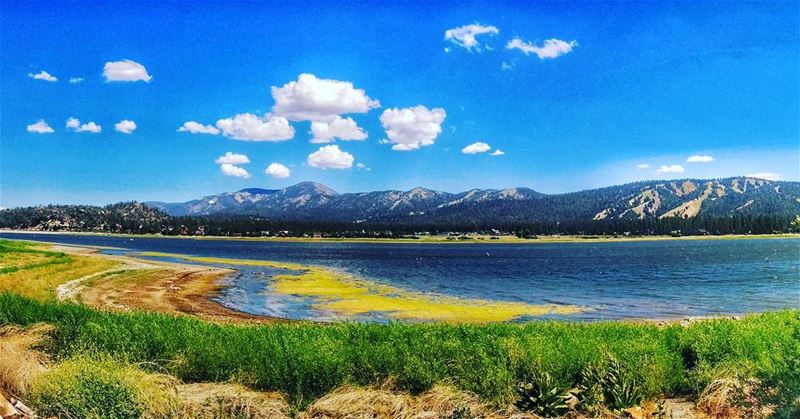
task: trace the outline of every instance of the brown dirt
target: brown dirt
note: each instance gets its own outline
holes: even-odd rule
[[[223,289],[222,281],[232,270],[213,267],[146,260],[125,256],[104,255],[97,253],[96,249],[67,246],[60,246],[57,250],[67,253],[91,254],[95,257],[112,259],[121,263],[120,267],[72,281],[59,290],[59,295],[68,299],[73,299],[93,307],[123,311],[142,310],[196,316],[208,320],[228,322],[270,323],[284,320],[271,317],[251,315],[230,309],[212,300]]]

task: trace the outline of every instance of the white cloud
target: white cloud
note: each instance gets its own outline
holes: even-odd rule
[[[748,177],[774,181],[779,181],[784,179],[784,177],[781,173],[767,172],[759,172],[761,173],[756,173],[745,175]]]
[[[82,132],[99,133],[102,131],[102,127],[94,122],[89,122],[82,125],[77,118],[71,117],[66,121],[66,128],[73,130],[76,132]]]
[[[461,150],[463,154],[477,154],[486,152],[491,150],[491,146],[484,142],[476,142],[465,147]]]
[[[153,78],[147,72],[143,65],[130,60],[121,60],[123,61],[109,62],[105,62],[103,75],[107,81],[117,81],[128,82],[143,81],[148,82]]]
[[[688,157],[686,161],[689,163],[706,163],[714,161],[713,157],[709,155],[695,155]]]
[[[646,169],[651,167],[650,164],[643,163],[641,164],[637,164],[636,167],[638,169]]]
[[[220,130],[215,127],[211,125],[204,125],[194,121],[187,121],[180,127],[178,129],[179,132],[189,132],[193,134],[205,134],[216,135],[220,133]]]
[[[272,162],[265,170],[265,174],[274,178],[278,179],[285,178],[289,177],[291,172],[287,167],[282,164],[276,162]]]
[[[506,154],[506,153],[499,149],[497,149],[491,153],[490,152],[490,156],[501,156]]]
[[[308,166],[324,169],[346,169],[352,167],[354,156],[339,149],[338,145],[321,146],[317,151],[308,155],[307,162]]]
[[[42,134],[52,133],[55,131],[41,118],[40,120],[33,124],[27,126],[27,132]]]
[[[281,87],[272,86],[271,91],[275,104],[272,109],[274,114],[296,121],[306,120],[317,121],[331,121],[337,115],[349,113],[366,113],[371,109],[380,107],[380,102],[372,99],[367,96],[364,90],[355,88],[351,82],[328,79],[320,79],[312,74],[300,74],[297,81],[292,81]]]
[[[371,168],[368,167],[364,164],[360,162],[356,164],[356,166],[358,170],[371,171]]]
[[[294,137],[295,131],[286,118],[281,116],[267,115],[261,117],[248,113],[235,115],[235,117],[217,120],[216,127],[221,130],[224,135],[237,140],[248,141],[281,141],[288,140]]]
[[[541,59],[552,59],[573,51],[571,50],[579,44],[575,40],[568,42],[557,39],[549,39],[545,41],[543,46],[539,46],[535,44],[521,40],[520,38],[515,38],[507,43],[506,48],[509,49],[518,49],[527,55],[531,54],[535,54]]]
[[[129,120],[122,120],[114,125],[116,131],[126,134],[131,134],[137,127],[136,122]]]
[[[331,122],[312,121],[311,126],[311,133],[313,136],[310,143],[327,143],[332,142],[337,138],[344,140],[365,140],[368,134],[361,128],[357,124],[352,118],[343,118],[337,115]]]
[[[382,113],[380,120],[387,134],[388,140],[384,141],[393,144],[392,149],[398,151],[416,150],[423,146],[428,146],[434,143],[436,138],[441,132],[441,125],[447,115],[443,108],[435,108],[431,110],[421,105],[411,108],[395,108],[387,109]]]
[[[228,176],[236,177],[249,178],[250,174],[243,168],[236,166],[232,164],[225,163],[220,165],[220,170],[223,175]]]
[[[43,70],[36,74],[30,73],[28,73],[28,76],[34,79],[38,80],[42,80],[50,82],[56,82],[58,79],[54,76]]]
[[[246,164],[250,163],[248,156],[243,154],[238,154],[230,152],[226,152],[225,155],[218,157],[215,161],[216,164],[229,164],[233,165]]]
[[[69,79],[69,83],[73,84],[77,84],[83,82],[84,80],[84,78],[80,77],[73,77]]]
[[[485,26],[477,23],[467,25],[452,29],[446,30],[444,39],[464,48],[471,51],[474,47],[477,52],[481,52],[479,41],[477,40],[477,36],[486,34],[492,36],[499,33],[499,29],[490,25]],[[444,52],[450,52],[447,48]]]
[[[655,172],[660,173],[683,173],[685,170],[683,166],[677,165],[663,165]]]
[[[504,61],[503,61],[501,65],[501,70],[506,71],[513,69],[513,64],[510,64]]]

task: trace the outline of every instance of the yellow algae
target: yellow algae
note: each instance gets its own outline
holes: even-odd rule
[[[474,323],[506,321],[525,316],[539,316],[549,314],[575,314],[584,311],[580,306],[560,305],[533,305],[524,303],[462,298],[407,290],[392,286],[377,283],[321,268],[291,263],[255,260],[189,256],[155,252],[142,252],[141,256],[172,257],[194,262],[227,264],[245,266],[260,266],[293,270],[299,273],[274,275],[271,289],[280,294],[301,296],[317,299],[316,308],[346,315],[356,315],[372,313],[381,313],[391,318],[412,320]]]

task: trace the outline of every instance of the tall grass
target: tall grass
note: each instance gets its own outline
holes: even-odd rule
[[[750,316],[740,321],[714,320],[685,327],[627,323],[602,323],[582,324],[548,321],[523,324],[461,325],[392,323],[387,325],[351,323],[324,325],[307,323],[248,326],[213,324],[190,318],[146,313],[112,313],[93,310],[77,304],[36,301],[13,294],[0,294],[0,324],[26,325],[43,322],[57,326],[48,351],[60,360],[84,353],[101,353],[126,362],[145,362],[158,372],[168,372],[187,382],[234,380],[260,390],[281,391],[300,404],[307,403],[344,384],[379,385],[391,378],[399,389],[420,392],[444,382],[474,393],[500,406],[515,401],[515,384],[535,372],[546,372],[565,388],[574,385],[587,365],[601,364],[610,355],[630,373],[645,397],[681,394],[697,394],[712,377],[714,369],[732,367],[745,368],[753,375],[777,382],[792,377],[790,370],[800,357],[800,311],[787,311]]]

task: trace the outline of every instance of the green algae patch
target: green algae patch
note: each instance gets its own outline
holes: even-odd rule
[[[270,288],[274,292],[281,294],[299,296],[316,300],[315,308],[347,316],[367,315],[371,313],[379,313],[393,319],[463,323],[479,323],[508,321],[528,316],[541,316],[551,314],[569,315],[585,311],[582,307],[570,305],[533,305],[524,303],[462,298],[407,290],[354,277],[317,267],[291,263],[257,260],[201,257],[155,252],[141,252],[141,256],[178,258],[189,262],[212,263],[246,266],[261,266],[291,270],[299,273],[275,275]]]

